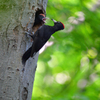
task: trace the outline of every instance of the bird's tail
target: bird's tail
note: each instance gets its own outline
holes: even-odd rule
[[[31,46],[23,55],[22,58],[22,64],[25,66],[26,61],[28,60],[31,54],[32,48]]]

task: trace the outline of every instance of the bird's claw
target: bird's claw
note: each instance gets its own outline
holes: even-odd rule
[[[35,33],[33,31],[32,34],[29,32],[25,31],[26,34],[31,35]]]
[[[30,33],[26,31],[24,32],[29,35],[30,35]]]

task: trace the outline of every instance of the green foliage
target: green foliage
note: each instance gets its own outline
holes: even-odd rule
[[[65,25],[65,30],[57,32],[56,32],[50,40],[54,42],[52,46],[47,48],[41,55],[40,53],[36,74],[33,92],[32,99],[33,100],[99,100],[100,98],[100,45],[100,26],[99,22],[100,16],[100,11],[99,7],[96,2],[98,0],[48,0],[47,13],[47,17],[52,18],[56,20],[62,21]],[[49,19],[46,24],[53,25],[53,22]]]

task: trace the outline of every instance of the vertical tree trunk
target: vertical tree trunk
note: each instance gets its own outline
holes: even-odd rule
[[[24,52],[30,47],[31,43],[29,37],[26,36],[24,32],[26,28],[30,29],[34,21],[36,11],[42,11],[44,14],[46,10],[47,1],[49,0],[8,0],[10,1],[1,0],[0,3],[0,100],[31,100],[32,89],[33,85],[35,72],[38,58],[38,52],[34,58],[35,59],[31,58],[27,61],[25,68],[25,70],[26,71],[22,72],[23,66],[21,60],[21,58]]]

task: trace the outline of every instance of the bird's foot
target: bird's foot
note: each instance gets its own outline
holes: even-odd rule
[[[30,35],[32,34],[26,31],[25,32],[26,34]]]

